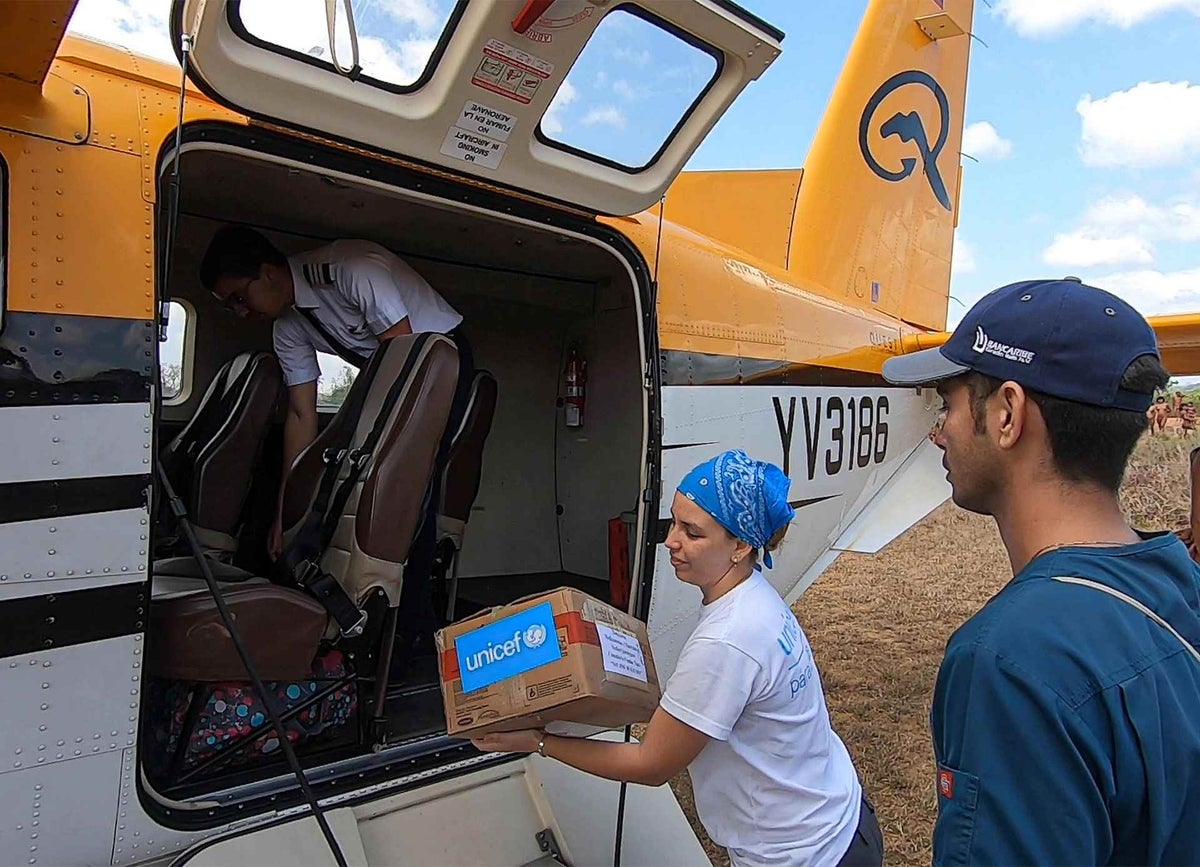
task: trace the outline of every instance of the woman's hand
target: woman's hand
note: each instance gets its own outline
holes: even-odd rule
[[[507,753],[536,752],[540,743],[545,736],[544,732],[534,729],[517,731],[490,733],[471,739],[472,744],[478,749],[484,752],[503,752]]]

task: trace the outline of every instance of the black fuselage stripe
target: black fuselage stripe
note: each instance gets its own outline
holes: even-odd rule
[[[0,524],[146,507],[146,492],[151,482],[150,475],[125,475],[112,477],[79,478],[8,483],[0,484]]]
[[[156,333],[153,320],[10,311],[5,316],[0,337],[0,407],[68,405],[147,402],[150,398],[155,359]]]
[[[661,384],[665,386],[693,386],[700,385],[723,386],[751,385],[774,386],[812,386],[878,388],[900,388],[885,381],[881,374],[812,364],[675,350],[664,350],[659,353]]]
[[[67,647],[143,632],[146,606],[147,581],[142,580],[121,584],[0,601],[0,657],[9,657]]]

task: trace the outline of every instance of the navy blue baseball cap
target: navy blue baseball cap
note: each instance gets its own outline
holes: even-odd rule
[[[974,304],[943,346],[888,359],[883,366],[883,377],[892,384],[926,386],[972,371],[1003,380],[1017,382],[1028,389],[1062,399],[1095,406],[1145,412],[1154,395],[1131,392],[1119,386],[1125,371],[1134,360],[1145,355],[1160,357],[1156,337],[1147,320],[1127,303],[1111,293],[1084,284],[1077,277],[1068,279],[1023,281],[998,288]]]

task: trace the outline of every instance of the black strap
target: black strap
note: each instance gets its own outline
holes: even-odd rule
[[[366,373],[356,378],[341,412],[337,434],[323,456],[326,464],[317,493],[301,527],[284,553],[285,562],[290,566],[296,581],[310,591],[338,623],[343,633],[356,634],[361,628],[363,615],[338,582],[318,565],[335,531],[345,505],[386,426],[387,421],[431,335],[426,333],[418,335],[401,371],[390,387],[370,432],[357,449],[347,449],[356,429],[365,399],[384,356],[386,343],[371,358]],[[352,461],[345,479],[334,489],[343,461]]]
[[[341,359],[359,369],[363,368],[367,362],[367,358],[355,351],[350,349],[336,339],[320,321],[310,308],[297,307],[298,312],[314,327],[326,342]]]
[[[366,613],[359,608],[338,581],[330,574],[321,569],[312,559],[303,563],[294,573],[297,583],[308,591],[325,609],[328,615],[337,623],[342,634],[347,637],[352,637],[361,633],[367,618]]]

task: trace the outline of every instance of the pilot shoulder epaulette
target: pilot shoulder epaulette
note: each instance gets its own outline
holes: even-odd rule
[[[330,263],[307,263],[302,265],[302,271],[306,280],[313,286],[333,286],[336,281],[336,274],[335,267]]]

